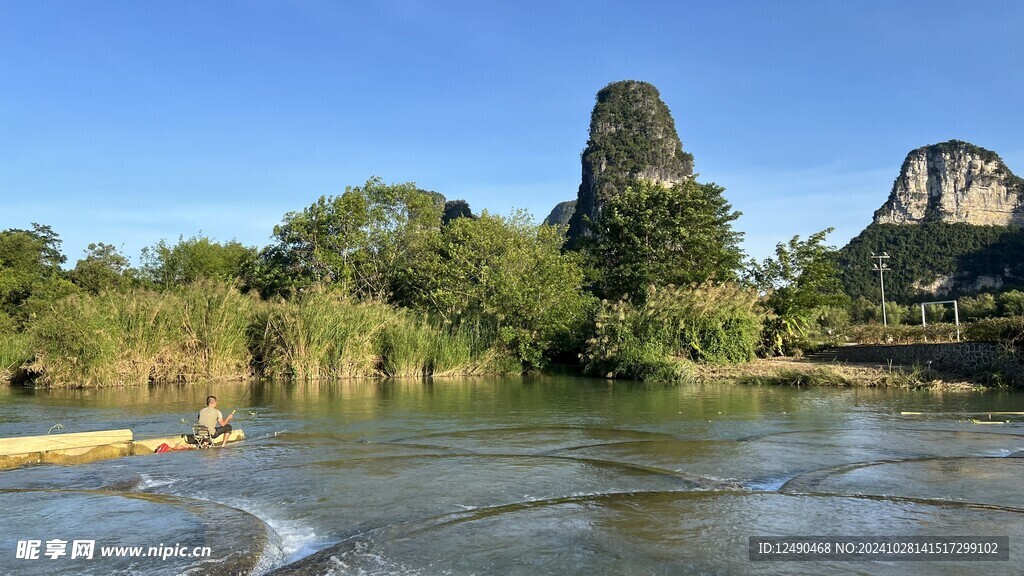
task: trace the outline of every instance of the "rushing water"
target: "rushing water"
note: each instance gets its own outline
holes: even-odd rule
[[[40,434],[59,422],[67,432],[130,427],[139,438],[183,433],[209,392],[219,395],[221,408],[239,408],[235,423],[250,439],[229,448],[132,457],[67,467],[47,465],[0,472],[0,572],[19,574],[192,573],[381,574],[958,574],[975,566],[989,574],[1020,574],[1024,531],[1024,482],[1024,423],[976,424],[967,420],[987,411],[1024,411],[1024,394],[1008,392],[936,392],[857,389],[799,389],[711,384],[675,387],[550,376],[528,378],[421,381],[223,384],[207,386],[77,390],[0,389],[0,436]],[[986,535],[1011,537],[1010,562],[751,562],[747,550],[747,537],[782,535]],[[97,558],[16,559],[18,540],[53,540],[94,539]],[[210,546],[212,558],[99,558],[99,546]]]

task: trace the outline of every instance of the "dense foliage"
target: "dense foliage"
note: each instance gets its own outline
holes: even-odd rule
[[[169,290],[135,289],[76,294],[58,301],[20,339],[0,338],[0,370],[7,378],[26,379],[50,386],[91,386],[157,383],[190,383],[216,379],[237,379],[255,375],[304,379],[367,376],[410,376],[488,374],[521,371],[519,361],[492,347],[490,340],[475,333],[438,327],[406,311],[376,300],[358,301],[338,292],[315,290],[291,301],[265,302],[226,283],[201,281]]]
[[[751,262],[748,272],[749,280],[765,297],[765,305],[773,314],[766,320],[763,344],[768,353],[783,353],[793,348],[794,344],[807,336],[813,324],[833,313],[834,309],[846,307],[849,299],[843,291],[839,278],[839,271],[836,261],[836,249],[825,244],[825,238],[833,229],[827,229],[814,234],[802,241],[799,236],[795,236],[786,244],[781,243],[776,246],[776,257],[765,259],[762,263]]]
[[[228,281],[243,277],[250,268],[256,256],[256,248],[247,247],[236,241],[220,243],[204,236],[195,236],[188,238],[181,237],[173,246],[162,240],[151,247],[143,249],[141,275],[144,280],[164,289],[185,285],[201,279]],[[86,260],[92,258],[108,268],[107,275],[119,271],[123,274],[126,264],[119,261],[116,254],[110,254],[108,248],[99,254],[88,254]]]
[[[317,284],[337,284],[344,291],[360,297],[386,299],[403,290],[410,268],[419,258],[439,231],[443,209],[433,194],[420,190],[413,184],[386,185],[380,178],[373,178],[361,187],[347,187],[342,196],[322,197],[303,211],[287,213],[282,223],[274,228],[275,243],[262,252],[255,282],[264,294],[288,295]]]
[[[146,247],[137,270],[112,244],[92,244],[72,271],[63,270],[59,236],[46,226],[0,232],[0,378],[26,378],[52,385],[197,381],[206,378],[246,377],[255,374],[279,377],[313,378],[379,375],[396,376],[492,373],[536,368],[579,351],[596,302],[585,289],[580,254],[562,251],[564,237],[558,228],[534,225],[525,212],[506,217],[465,214],[444,222],[439,196],[409,184],[389,185],[373,178],[361,187],[348,188],[340,197],[323,197],[305,210],[287,214],[275,231],[275,243],[259,252],[236,242],[220,243],[201,235]]]
[[[685,361],[729,364],[751,360],[761,336],[762,313],[756,293],[733,284],[706,283],[682,288],[673,286],[649,287],[642,303],[635,304],[627,300],[612,302],[604,299],[596,316],[593,337],[587,341],[585,351],[581,356],[585,371],[593,375],[654,380],[678,380],[686,375]]]
[[[583,247],[588,256],[598,295],[611,299],[629,298],[643,300],[648,286],[682,285],[709,280],[725,281],[734,280],[744,258],[738,244],[743,234],[733,229],[732,224],[741,214],[734,211],[722,195],[724,189],[714,184],[703,184],[690,179],[670,187],[640,180],[607,201],[599,218],[592,226],[593,235],[585,240]]]
[[[1018,346],[1024,345],[1024,316],[1019,315],[1010,317],[982,319],[965,326],[965,335],[971,340],[993,342],[1001,342]]]
[[[58,235],[48,226],[33,223],[31,229],[10,229],[0,232],[0,332],[7,332],[26,325],[29,321],[45,310],[49,303],[75,291],[74,287],[64,276],[61,266],[66,260],[60,250],[61,242]]]
[[[127,257],[121,254],[115,246],[103,243],[90,243],[87,248],[85,257],[78,261],[74,269],[70,272],[69,277],[73,283],[82,289],[94,295],[106,290],[115,290],[124,288],[138,280]]]
[[[957,286],[966,287],[951,293],[952,297],[976,292],[979,279],[984,276],[999,278],[1006,276],[1004,288],[1024,287],[1024,231],[1013,228],[944,223],[935,221],[914,225],[871,224],[840,251],[839,262],[843,284],[847,293],[853,298],[864,297],[874,300],[879,299],[879,281],[877,272],[872,271],[871,253],[889,252],[891,270],[885,277],[887,299],[908,302],[934,299],[921,287],[946,277],[955,277]]]
[[[478,219],[460,218],[445,226],[435,239],[432,249],[424,252],[413,267],[413,275],[419,281],[411,284],[407,304],[435,315],[452,326],[483,326],[529,367],[542,366],[546,357],[573,349],[577,345],[593,306],[593,298],[583,291],[584,277],[578,253],[561,251],[565,239],[559,228],[534,225],[527,213],[519,212],[507,218],[488,214],[486,210]]]
[[[55,386],[78,385],[143,384],[150,382],[191,382],[213,378],[241,378],[251,374],[248,342],[249,316],[255,302],[231,287],[210,281],[162,292],[140,289],[101,292],[98,296],[78,294],[56,301],[49,312],[34,322],[29,332],[35,358],[25,369],[37,382]]]

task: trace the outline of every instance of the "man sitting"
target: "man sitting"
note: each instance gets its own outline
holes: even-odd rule
[[[204,426],[211,431],[211,438],[215,439],[224,434],[222,447],[226,444],[229,438],[232,428],[229,423],[232,419],[234,415],[234,410],[225,419],[217,407],[217,397],[210,395],[206,399],[207,406],[199,411],[198,418],[198,424]]]

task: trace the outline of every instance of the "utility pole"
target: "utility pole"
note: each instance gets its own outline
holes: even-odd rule
[[[876,254],[872,253],[871,258],[878,261],[873,264],[873,270],[878,271],[880,280],[881,297],[883,318],[883,325],[887,327],[887,319],[884,286],[884,273],[890,270],[887,261],[890,257],[886,251],[881,254]]]

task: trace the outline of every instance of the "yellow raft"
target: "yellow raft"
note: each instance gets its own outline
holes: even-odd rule
[[[80,464],[106,459],[154,453],[159,446],[166,444],[173,450],[194,449],[195,447],[187,443],[185,433],[176,436],[135,440],[131,429],[119,429],[77,433],[65,433],[36,436],[0,438],[0,471],[26,465],[46,463],[63,464]],[[244,431],[238,429],[231,432],[227,443],[234,443],[245,439]],[[217,446],[221,439],[217,438]]]

